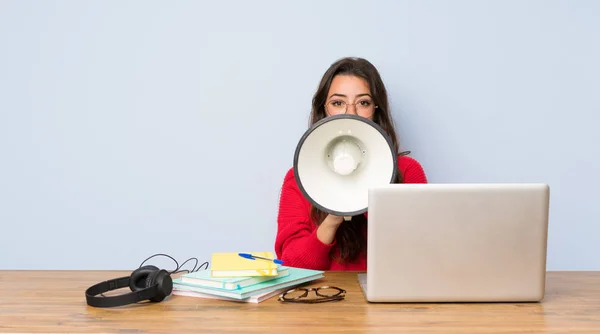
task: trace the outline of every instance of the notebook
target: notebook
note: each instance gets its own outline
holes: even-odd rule
[[[233,290],[229,290],[217,288],[211,288],[182,282],[180,277],[173,280],[173,290],[177,290],[190,291],[219,296],[241,300],[253,296],[298,285],[307,282],[324,277],[323,271],[296,268],[292,267],[288,267],[289,274],[284,277],[278,277],[274,279],[238,289]]]
[[[289,275],[288,267],[279,267],[277,276],[267,276],[223,277],[212,277],[210,271],[206,270],[189,273],[181,276],[181,282],[200,286],[230,290],[239,289],[255,284],[271,280],[280,277],[284,277]]]
[[[212,277],[238,277],[261,276],[278,276],[278,265],[270,261],[262,260],[253,260],[241,257],[238,252],[232,253],[212,253],[211,268],[210,272]],[[274,254],[271,252],[249,252],[251,255],[274,259]]]
[[[190,297],[210,299],[239,302],[252,303],[260,303],[284,292],[289,288],[280,289],[271,291],[241,299],[230,298],[221,296],[191,291],[174,289],[172,293],[173,295],[177,295]]]

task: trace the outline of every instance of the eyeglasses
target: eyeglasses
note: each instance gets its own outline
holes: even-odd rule
[[[340,288],[332,286],[321,286],[323,287],[311,288],[297,288],[289,290],[285,292],[279,296],[278,300],[283,302],[306,303],[317,303],[344,300],[346,291]],[[308,293],[314,291],[318,298],[308,298]]]
[[[331,115],[343,114],[347,113],[348,105],[353,105],[357,114],[363,116],[367,117],[373,114],[375,110],[378,106],[374,105],[372,101],[368,99],[364,99],[354,103],[347,103],[342,100],[331,100],[325,105],[326,109]]]

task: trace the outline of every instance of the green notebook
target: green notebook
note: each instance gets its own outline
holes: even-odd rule
[[[191,291],[220,296],[238,299],[243,299],[266,292],[294,286],[324,277],[323,271],[305,269],[290,267],[282,267],[282,268],[287,268],[289,275],[282,277],[278,277],[268,281],[257,283],[240,289],[232,290],[217,288],[211,288],[182,282],[181,278],[173,279],[173,289],[185,291]]]
[[[264,282],[283,277],[288,276],[289,272],[287,267],[278,267],[278,276],[259,276],[237,277],[212,277],[210,270],[199,271],[181,275],[181,284],[185,283],[197,286],[212,288],[219,288],[229,290],[239,289],[259,283]]]

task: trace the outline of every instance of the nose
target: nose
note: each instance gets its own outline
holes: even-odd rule
[[[346,113],[350,114],[359,115],[357,114],[356,105],[354,104],[347,104],[346,107]]]

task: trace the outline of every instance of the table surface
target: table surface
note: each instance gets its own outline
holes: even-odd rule
[[[275,297],[258,304],[234,302],[172,295],[160,303],[144,303],[115,308],[94,308],[86,305],[84,290],[97,282],[130,274],[122,271],[0,271],[0,332],[91,333],[156,333],[160,332],[243,333],[257,332],[302,333],[336,332],[385,333],[393,332],[434,333],[600,333],[600,272],[547,272],[546,298],[540,303],[377,304],[366,302],[358,283],[357,272],[325,272],[325,278],[312,282],[308,286],[335,285],[348,290],[344,301],[316,304],[283,304]],[[125,293],[128,289],[119,289],[116,293]]]

